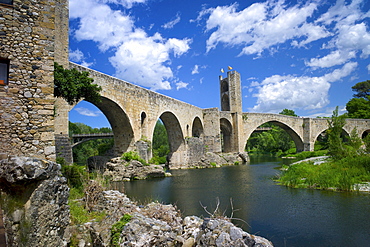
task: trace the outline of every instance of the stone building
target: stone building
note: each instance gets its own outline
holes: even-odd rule
[[[65,65],[68,61],[68,17],[67,0],[46,0],[42,1],[28,0],[0,0],[0,144],[0,153],[8,155],[19,155],[30,156],[43,159],[55,160],[54,122],[53,69],[54,60]]]

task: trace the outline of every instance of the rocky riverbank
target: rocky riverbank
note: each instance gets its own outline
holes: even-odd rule
[[[248,155],[245,153],[227,153],[219,154],[208,152],[203,155],[198,161],[185,164],[180,166],[162,165],[145,165],[140,162],[136,160],[126,161],[119,157],[113,158],[108,161],[105,161],[104,164],[99,164],[99,169],[103,174],[103,175],[111,178],[111,181],[128,181],[138,179],[144,179],[149,178],[170,176],[171,174],[169,172],[165,172],[169,169],[194,169],[209,168],[220,167],[224,165],[230,165],[245,164],[248,160]],[[90,163],[89,167],[93,167]]]
[[[100,222],[93,221],[79,226],[80,232],[78,236],[78,246],[82,247],[89,246],[110,246],[112,243],[113,230],[116,236],[114,240],[115,246],[170,246],[186,247],[215,246],[219,247],[230,246],[273,246],[271,242],[264,238],[249,234],[233,224],[225,217],[213,217],[202,219],[196,216],[187,216],[182,218],[179,211],[172,205],[164,205],[157,202],[153,202],[146,205],[139,205],[132,201],[124,194],[117,191],[109,190],[111,191],[101,191],[99,195],[95,195],[94,203],[84,202],[88,205],[94,205],[89,209],[107,212],[107,216]],[[119,233],[117,235],[117,226],[121,226]],[[124,222],[123,218],[130,219]]]

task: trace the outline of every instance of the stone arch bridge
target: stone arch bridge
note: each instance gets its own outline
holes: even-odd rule
[[[283,128],[293,138],[298,151],[309,151],[313,150],[314,143],[319,134],[326,130],[328,126],[326,119],[293,117],[277,114],[253,113],[242,113],[241,105],[240,75],[235,71],[229,71],[226,78],[220,77],[221,111],[217,108],[203,109],[158,93],[70,62],[69,67],[88,72],[95,83],[102,87],[101,96],[101,102],[95,104],[106,116],[113,130],[114,142],[114,153],[118,156],[127,151],[137,150],[143,159],[151,159],[151,144],[155,125],[158,119],[162,120],[167,130],[170,149],[169,161],[171,166],[179,166],[189,163],[200,157],[194,157],[205,152],[244,152],[245,146],[250,135],[263,123],[271,122]],[[64,157],[67,162],[72,162],[72,156],[70,140],[68,134],[68,113],[73,107],[69,106],[64,100],[58,99],[56,105],[56,115],[55,119],[57,155]],[[349,134],[355,127],[360,136],[370,132],[370,120],[360,120],[348,119],[344,129]],[[190,140],[196,140],[197,146]]]

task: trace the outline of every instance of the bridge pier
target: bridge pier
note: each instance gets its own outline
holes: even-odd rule
[[[308,151],[314,151],[314,142],[306,142],[308,143],[303,143],[304,145],[304,149],[302,150],[297,150],[297,152]]]
[[[57,157],[65,158],[64,159],[67,164],[72,164],[73,162],[73,156],[72,147],[69,136],[68,134],[55,134],[55,139],[56,153]]]

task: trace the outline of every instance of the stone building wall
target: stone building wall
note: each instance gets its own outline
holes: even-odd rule
[[[41,1],[27,0],[14,0],[12,5],[6,5],[0,4],[0,58],[9,60],[9,80],[7,85],[0,85],[0,153],[5,153],[11,155],[20,155],[31,156],[43,159],[55,160],[54,122],[53,67],[55,55],[55,20],[57,5],[67,1],[63,0],[45,0]]]

